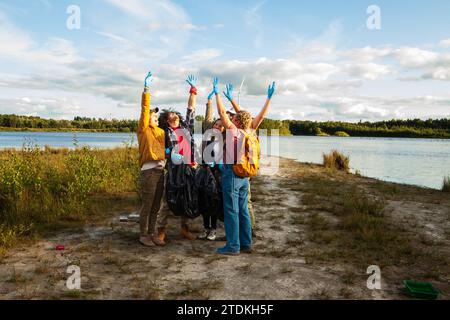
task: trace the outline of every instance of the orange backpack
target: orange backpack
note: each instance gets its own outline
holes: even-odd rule
[[[237,164],[233,165],[233,170],[236,175],[243,178],[252,177],[256,175],[259,169],[260,163],[260,142],[255,130],[250,133],[248,133],[243,130],[240,130],[244,136],[243,147],[245,148],[241,155],[241,159]]]

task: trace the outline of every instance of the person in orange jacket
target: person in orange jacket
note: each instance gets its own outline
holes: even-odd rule
[[[141,169],[140,178],[140,188],[142,203],[140,211],[140,243],[146,246],[151,246],[154,244],[158,246],[163,246],[166,244],[156,235],[156,226],[158,213],[160,208],[164,190],[165,145],[165,131],[158,127],[158,116],[159,108],[150,109],[150,93],[149,88],[153,78],[152,72],[149,72],[145,80],[141,104],[141,113],[137,132],[139,148],[139,164]]]

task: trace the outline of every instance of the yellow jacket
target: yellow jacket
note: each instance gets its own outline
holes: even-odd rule
[[[140,167],[142,167],[146,162],[150,161],[154,161],[165,160],[165,132],[161,128],[157,127],[150,126],[150,93],[144,92],[142,95],[141,109],[141,113],[137,131],[140,157],[139,160]]]

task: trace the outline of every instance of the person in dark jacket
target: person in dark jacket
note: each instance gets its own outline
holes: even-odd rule
[[[210,166],[213,174],[217,182],[218,187],[220,188],[220,178],[221,173],[218,167],[220,160],[222,157],[222,145],[215,138],[217,137],[209,135],[218,133],[223,134],[224,130],[221,118],[214,121],[212,99],[215,95],[214,91],[209,94],[206,106],[206,113],[202,128],[204,135],[206,132],[207,141],[203,141],[202,148],[203,163]],[[198,237],[197,239],[215,241],[217,237],[217,222],[218,218],[217,214],[211,214],[202,212],[204,230]],[[205,149],[210,146],[212,147],[211,155],[213,159],[208,159],[208,155],[205,154]],[[212,129],[212,132],[207,131]],[[221,196],[220,192],[218,196]]]
[[[160,125],[165,131],[165,136],[166,156],[168,164],[165,168],[170,168],[170,163],[177,164],[183,163],[195,166],[194,155],[195,146],[193,137],[195,118],[195,113],[197,93],[196,84],[197,79],[191,75],[186,80],[190,86],[188,106],[185,120],[177,113],[170,111],[162,113],[159,120]],[[167,222],[170,211],[165,201],[158,216],[158,236],[161,241],[165,241],[166,233]],[[183,216],[181,219],[181,235],[185,238],[192,241],[197,238],[190,232],[188,224],[188,218]]]

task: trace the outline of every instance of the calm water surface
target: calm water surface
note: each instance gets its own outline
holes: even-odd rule
[[[362,175],[388,181],[418,185],[433,188],[441,188],[443,177],[450,174],[450,140],[430,139],[369,138],[312,137],[297,136],[293,137],[279,137],[279,144],[278,151],[272,149],[269,153],[295,159],[303,162],[322,163],[322,154],[331,150],[336,149],[350,156],[350,162],[353,171],[358,170]],[[74,148],[74,141],[80,146],[87,146],[95,148],[108,148],[119,147],[131,142],[136,143],[136,135],[127,133],[69,133],[27,132],[0,132],[0,148],[21,148],[24,143],[30,143],[42,146],[48,145],[54,147],[65,147]]]

